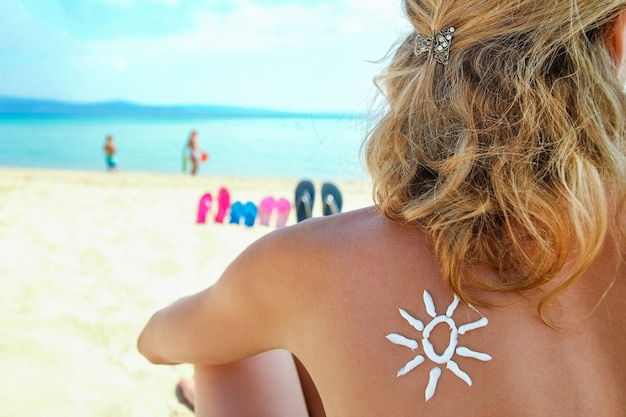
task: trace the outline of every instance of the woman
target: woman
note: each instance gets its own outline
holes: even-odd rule
[[[191,163],[191,175],[196,175],[198,170],[201,159],[202,152],[198,144],[198,135],[196,130],[191,130],[186,146],[187,156]]]
[[[198,415],[293,415],[281,408],[289,406],[254,386],[288,390],[289,369],[269,383],[262,371],[258,381],[247,377],[246,370],[261,370],[265,354],[281,355],[280,347],[294,354],[310,373],[328,416],[609,416],[626,415],[626,287],[623,251],[623,204],[626,187],[625,100],[621,75],[625,54],[626,1],[444,0],[406,0],[402,3],[415,31],[400,43],[379,84],[388,102],[386,113],[366,142],[366,159],[373,181],[376,207],[305,222],[274,232],[249,247],[230,266],[215,285],[156,313],[139,338],[139,350],[153,363],[194,363],[196,371],[196,408]],[[250,404],[276,409],[220,411],[219,389],[228,390],[233,408],[243,401],[236,398],[259,394]],[[311,397],[307,395],[310,415],[324,415]],[[279,362],[287,365],[290,358],[284,354]]]

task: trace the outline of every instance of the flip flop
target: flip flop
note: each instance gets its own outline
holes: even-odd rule
[[[324,216],[340,213],[342,209],[342,195],[338,188],[334,184],[330,183],[324,183],[321,188],[323,211]]]
[[[230,209],[230,219],[229,223],[232,224],[240,224],[241,216],[242,218],[244,208],[243,204],[239,201],[233,203]]]
[[[259,224],[265,226],[269,226],[272,213],[276,205],[276,202],[274,198],[270,196],[263,198],[259,205],[258,212]]]
[[[312,209],[315,197],[315,190],[314,186],[312,182],[308,180],[302,180],[297,186],[295,192],[295,203],[297,222],[300,222],[307,219],[312,217]]]
[[[219,189],[217,200],[218,200],[218,210],[215,216],[216,223],[223,223],[226,213],[230,206],[230,195],[229,190],[223,187]]]
[[[205,193],[200,199],[199,201],[197,215],[197,221],[196,219],[197,224],[204,224],[206,221],[207,214],[210,212],[212,203],[212,195],[209,193]]]
[[[184,397],[180,383],[176,384],[175,393],[177,399],[179,403],[183,405],[191,411],[195,411],[193,405]]]
[[[276,222],[276,228],[283,227],[286,225],[291,208],[291,204],[288,200],[284,198],[280,198],[275,202],[275,206],[277,211]]]
[[[249,227],[255,226],[254,225],[257,214],[257,208],[255,204],[249,201],[243,206],[243,210],[244,224]]]

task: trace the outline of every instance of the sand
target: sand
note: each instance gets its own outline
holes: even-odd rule
[[[0,412],[1,416],[117,416],[188,416],[193,415],[175,399],[174,389],[179,376],[192,374],[190,365],[156,366],[149,363],[135,350],[136,337],[152,312],[183,296],[200,290],[211,284],[232,259],[247,245],[261,236],[272,231],[272,227],[208,223],[199,225],[195,223],[198,200],[205,191],[215,194],[222,185],[229,189],[233,200],[258,202],[267,195],[291,199],[298,180],[230,178],[132,173],[106,173],[11,169],[0,169]],[[336,181],[344,196],[344,211],[371,205],[368,183]],[[315,217],[322,215],[318,197],[314,210]],[[292,210],[288,224],[295,224],[295,214]],[[322,183],[315,181],[318,192]]]

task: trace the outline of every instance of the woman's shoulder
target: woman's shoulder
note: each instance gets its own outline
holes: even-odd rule
[[[271,291],[273,299],[281,294],[287,297],[298,293],[309,294],[312,301],[316,295],[368,287],[367,282],[377,286],[383,279],[391,286],[402,281],[409,281],[420,287],[420,281],[439,277],[440,266],[435,257],[430,244],[420,229],[395,222],[385,217],[374,206],[325,217],[313,218],[300,223],[273,231],[252,244],[236,261],[245,265],[249,281],[255,281],[252,285],[260,291]],[[414,271],[429,272],[424,274]]]
[[[312,218],[302,222],[273,232],[262,238],[259,243],[271,254],[280,254],[278,262],[293,263],[301,266],[306,264],[309,268],[322,265],[338,267],[358,260],[362,262],[381,261],[386,258],[393,257],[409,249],[416,257],[425,256],[433,259],[431,247],[421,230],[415,227],[401,224],[385,217],[374,207],[368,207],[325,217]]]
[[[364,242],[379,242],[384,241],[388,243],[396,239],[401,239],[410,235],[414,238],[420,238],[423,234],[420,228],[393,221],[384,216],[377,208],[372,206],[328,216],[312,218],[288,227],[278,230],[273,234],[268,235],[278,240],[298,241],[304,244],[316,245],[322,243],[332,246],[341,245],[356,241]]]

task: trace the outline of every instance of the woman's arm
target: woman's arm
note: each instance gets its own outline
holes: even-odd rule
[[[154,314],[138,338],[138,350],[151,362],[161,364],[190,363],[201,365],[215,365],[235,361],[271,349],[284,347],[284,321],[294,319],[293,307],[297,301],[283,295],[289,293],[289,282],[296,282],[297,262],[290,261],[288,243],[290,239],[280,230],[257,241],[238,256],[214,285],[199,293],[182,299]]]

